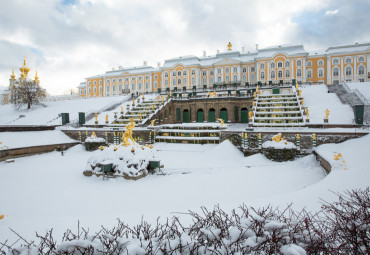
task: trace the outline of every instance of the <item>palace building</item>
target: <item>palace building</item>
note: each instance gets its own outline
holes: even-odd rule
[[[162,67],[158,64],[156,68],[148,66],[146,61],[142,66],[127,68],[120,67],[104,74],[89,77],[79,85],[79,97],[84,98],[114,96],[129,93],[161,92],[180,89],[202,89],[207,88],[212,89],[215,84],[233,84],[241,85],[257,83],[290,83],[294,80],[299,83],[318,84],[316,83],[337,84],[344,82],[361,82],[370,80],[370,43],[356,43],[351,45],[335,46],[322,51],[307,52],[302,45],[280,45],[261,49],[257,46],[255,51],[251,52],[233,50],[230,42],[226,51],[217,53],[208,57],[205,52],[202,57],[190,55],[166,60]]]

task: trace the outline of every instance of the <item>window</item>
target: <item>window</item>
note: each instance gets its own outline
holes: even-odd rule
[[[297,66],[301,66],[302,65],[302,61],[301,60],[297,60],[296,64],[297,62]]]
[[[112,85],[114,86],[112,87],[114,92],[116,91],[116,85]]]
[[[95,85],[97,84],[96,80],[92,83]]]
[[[359,66],[358,70],[358,74],[360,75],[364,75],[365,74],[365,70],[364,66]]]
[[[128,82],[129,80],[128,76],[127,78],[126,76],[125,81]]]
[[[183,75],[186,75],[187,73],[185,69],[183,72]]]
[[[318,62],[318,66],[323,66],[324,64],[323,60],[319,60]]]
[[[142,86],[141,81],[138,85],[138,90],[142,90]]]
[[[91,87],[88,88],[88,93],[91,93]]]
[[[273,61],[270,66],[271,68],[275,68],[275,63]]]
[[[285,66],[286,68],[290,67],[290,62],[288,61],[285,62]]]
[[[107,82],[105,83],[110,84],[110,80],[109,79],[105,81]]]
[[[122,91],[122,85],[119,85],[119,91]]]
[[[218,76],[218,82],[221,82],[221,78],[222,77]]]
[[[237,67],[234,67],[233,70],[234,73],[238,72],[237,71]]]
[[[212,69],[210,72],[210,75],[214,75],[214,71]]]
[[[347,66],[345,70],[346,76],[351,76],[352,74],[352,69],[349,65],[348,68]]]
[[[176,76],[176,72],[174,71],[172,75],[175,76]]]
[[[168,87],[168,80],[166,78],[165,83],[165,87]]]
[[[358,60],[360,62],[364,62],[364,57],[362,56],[360,56]]]
[[[237,75],[234,75],[233,80],[235,83],[238,79],[237,78]]]
[[[333,64],[339,64],[339,59],[337,58],[333,60]]]
[[[204,76],[206,76],[206,71],[203,71],[202,74]]]
[[[214,78],[212,76],[210,79],[210,84],[213,84],[214,82]]]
[[[297,69],[297,77],[301,77],[302,75],[302,70],[301,69]]]
[[[283,78],[283,72],[284,71],[280,70],[278,72],[278,78]]]
[[[225,81],[228,82],[230,81],[230,77],[228,75],[225,77]]]
[[[278,68],[282,68],[283,67],[283,63],[282,62],[278,62]]]
[[[195,77],[192,77],[191,80],[192,85],[195,85]]]
[[[181,76],[181,71],[178,71],[177,75],[180,76]]]
[[[149,83],[147,81],[145,84],[145,87],[148,91],[149,87]],[[168,84],[168,79],[167,82]]]
[[[154,88],[157,88],[158,86],[158,84],[156,80],[154,83]]]
[[[132,81],[135,81],[135,77],[132,77]]]
[[[127,83],[125,86],[126,91],[127,89],[128,91],[129,86]]]
[[[132,84],[132,90],[135,90],[135,84]]]
[[[116,79],[113,79],[112,82],[115,83],[116,81]]]
[[[206,78],[203,78],[202,80],[202,84],[205,85],[206,85]]]
[[[120,84],[122,82],[122,78],[120,78],[119,80]]]
[[[243,75],[243,82],[246,82],[246,75]]]
[[[166,72],[165,75],[166,79],[168,76],[168,72]]]
[[[290,78],[290,70],[285,70],[286,74],[285,72],[285,77],[288,78]]]
[[[187,85],[187,79],[185,78],[183,78],[183,85]]]
[[[97,90],[95,86],[93,89],[94,94],[95,93],[96,93]]]
[[[335,67],[334,69],[333,67],[333,75],[334,77],[338,77],[339,75],[339,68]]]
[[[91,85],[91,81],[88,81],[88,85]]]
[[[149,76],[145,76],[145,79],[148,80],[149,80]]]
[[[306,65],[307,67],[311,67],[312,66],[312,62],[310,61],[308,61]]]
[[[274,79],[275,79],[275,71],[271,71],[271,78]]]
[[[320,78],[324,77],[324,69],[320,68],[318,71],[318,77]]]
[[[229,73],[230,70],[228,69],[230,68],[226,68],[225,71],[227,73]]]
[[[251,67],[251,72],[255,72],[255,67]]]
[[[110,87],[111,86],[107,85],[106,88],[107,93],[109,93]]]
[[[312,78],[312,70],[307,70],[307,78]]]
[[[142,79],[141,75],[139,78],[140,82]]]
[[[195,70],[193,69],[191,73],[193,75],[195,75]]]
[[[102,86],[99,86],[99,92],[102,93]]]
[[[219,67],[217,70],[218,75],[219,74],[221,74],[221,69]]]
[[[244,74],[245,73],[247,72],[247,68],[245,67],[244,66],[242,70]]]
[[[181,85],[181,78],[179,78],[178,81],[178,85]]]
[[[265,73],[263,70],[260,74],[260,79],[263,80],[265,79]],[[245,77],[244,75],[243,79]]]
[[[157,79],[159,77],[156,75],[155,74],[154,79]]]
[[[99,80],[99,84],[102,84],[102,80]]]
[[[264,63],[261,63],[260,68],[262,69],[266,68],[265,67]]]
[[[347,58],[345,62],[347,63],[351,63],[353,61],[349,58]]]
[[[175,86],[176,84],[176,79],[173,79],[172,84],[173,85]]]

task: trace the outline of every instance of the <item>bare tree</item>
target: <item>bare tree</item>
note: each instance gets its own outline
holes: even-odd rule
[[[11,94],[10,100],[15,106],[16,108],[20,108],[25,105],[27,105],[27,109],[30,109],[32,105],[39,104],[46,96],[46,90],[40,87],[39,83],[33,80],[25,79],[21,79],[14,81],[14,82],[10,87],[10,96]]]

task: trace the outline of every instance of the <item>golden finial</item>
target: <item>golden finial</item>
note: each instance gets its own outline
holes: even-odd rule
[[[232,45],[230,41],[227,46],[228,47],[228,51],[231,51],[232,49]]]
[[[37,72],[37,67],[36,70],[36,74],[34,78],[35,78],[35,81],[39,81],[39,78]]]
[[[13,68],[11,78],[11,79],[15,79],[14,68],[13,66]]]
[[[26,66],[26,56],[24,56],[24,66]]]

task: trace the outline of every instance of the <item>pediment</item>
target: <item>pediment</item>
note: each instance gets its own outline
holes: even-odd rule
[[[236,64],[240,64],[241,62],[241,61],[231,58],[224,58],[222,59],[221,59],[218,61],[214,63],[214,66],[232,65]]]

